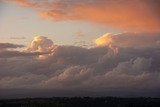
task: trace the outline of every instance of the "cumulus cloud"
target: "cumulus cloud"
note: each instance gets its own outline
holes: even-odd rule
[[[46,19],[57,20],[81,20],[93,22],[103,24],[109,26],[120,28],[127,30],[146,31],[160,31],[160,20],[159,22],[160,15],[158,10],[160,10],[159,7],[160,2],[157,0],[115,0],[117,1],[109,0],[75,0],[45,0],[17,0],[6,0],[11,2],[15,2],[21,5],[21,6],[30,7],[37,10],[39,12],[40,16]]]
[[[110,45],[120,47],[131,47],[138,48],[153,47],[160,46],[160,33],[132,33],[126,32],[128,33],[114,34],[108,34],[108,33],[103,35],[95,40],[95,43],[100,46],[106,46],[104,45],[108,46]]]
[[[31,43],[27,50],[33,52],[45,52],[50,51],[53,47],[53,41],[47,38],[48,37],[41,36],[38,36],[34,37],[34,38]]]
[[[34,38],[31,43],[29,47],[27,49],[28,52],[36,52],[45,53],[49,53],[47,54],[43,54],[39,55],[39,58],[43,58],[41,59],[48,57],[51,53],[52,50],[53,52],[55,47],[56,49],[56,44],[55,46],[52,40],[47,38],[48,37],[41,36],[37,36],[35,37]]]
[[[100,46],[107,45],[108,45],[112,43],[113,41],[112,36],[113,35],[108,33],[106,34],[105,34],[95,40],[95,43],[98,45],[102,45]]]
[[[37,92],[41,95],[44,91],[46,96],[62,95],[75,96],[80,95],[84,95],[84,94],[93,96],[95,95],[99,96],[103,95],[126,96],[159,96],[160,82],[160,50],[159,46],[152,45],[153,40],[156,42],[159,39],[148,39],[152,42],[148,42],[153,46],[143,46],[138,48],[134,48],[134,44],[128,47],[121,45],[116,45],[118,51],[115,55],[113,49],[109,46],[99,46],[91,48],[85,48],[74,46],[58,46],[55,48],[53,47],[54,51],[50,51],[50,55],[42,60],[33,57],[29,57],[21,59],[15,58],[0,59],[0,90],[3,90],[3,95],[1,92],[0,95],[2,97],[6,97],[9,89],[10,94],[18,97],[14,90],[25,89],[26,91],[21,93],[25,96],[20,96],[22,97],[31,96]],[[44,51],[48,51],[48,49],[40,43],[34,42],[33,51],[40,50],[36,47],[42,46]],[[44,42],[42,43],[49,44],[54,44],[48,38],[42,37],[44,39],[48,41],[48,43]],[[133,44],[133,39],[127,39],[127,44],[129,43]],[[30,94],[25,95],[27,92],[27,90],[31,90],[29,92]],[[68,91],[72,93],[72,95],[67,95]],[[114,44],[114,38],[110,34]],[[124,34],[119,34],[121,37]],[[142,45],[147,45],[142,42]],[[63,95],[59,93],[62,91]],[[50,47],[52,45],[46,45]],[[36,90],[44,90],[42,91],[38,91]],[[139,37],[139,34],[136,35]],[[118,34],[117,38],[119,38]],[[61,90],[60,92],[57,90]]]

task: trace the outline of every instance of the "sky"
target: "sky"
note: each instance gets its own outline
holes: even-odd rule
[[[110,96],[133,97],[160,97],[159,89],[160,89],[160,20],[160,1],[158,0],[78,0],[0,0],[0,98],[13,98],[32,97],[73,96]]]
[[[35,10],[25,7],[20,6],[14,3],[7,2],[2,2],[0,3],[1,9],[1,17],[0,24],[1,22],[0,31],[1,38],[0,42],[9,42],[16,43],[18,42],[22,44],[27,45],[33,38],[34,37],[38,35],[46,36],[54,40],[55,43],[62,45],[74,45],[76,41],[77,42],[85,41],[87,43],[91,44],[95,38],[96,38],[100,35],[104,34],[106,31],[116,33],[120,31],[121,30],[111,28],[111,27],[100,25],[93,23],[81,21],[68,21],[70,20],[62,21],[57,21],[45,20],[37,14]],[[19,40],[15,38],[23,38]],[[81,34],[81,38],[80,36],[79,34]]]

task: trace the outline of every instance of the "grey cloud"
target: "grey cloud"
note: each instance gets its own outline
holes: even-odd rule
[[[19,57],[33,56],[44,55],[49,53],[46,52],[27,52],[13,51],[0,51],[0,58],[6,58]]]
[[[53,55],[48,58],[43,60],[29,59],[27,60],[25,59],[17,61],[17,60],[12,61],[8,60],[3,60],[3,63],[1,63],[1,81],[0,79],[1,88],[3,89],[8,88],[6,89],[15,88],[22,89],[27,88],[32,90],[39,89],[49,89],[58,90],[63,90],[64,94],[66,90],[78,90],[74,93],[80,94],[79,90],[84,90],[89,91],[88,94],[91,92],[102,92],[105,94],[115,90],[116,91],[122,92],[125,90],[127,91],[123,93],[128,93],[133,91],[132,88],[136,88],[138,90],[133,93],[138,96],[138,93],[143,92],[142,89],[146,89],[152,95],[152,90],[160,89],[159,85],[160,83],[158,82],[160,78],[159,69],[159,59],[155,57],[159,57],[158,49],[157,48],[150,51],[150,49],[140,50],[142,49],[137,49],[131,52],[130,49],[122,49],[118,54],[110,53],[113,51],[105,47],[99,47],[91,49],[86,49],[78,47],[62,46],[57,49]],[[99,62],[100,59],[104,61]],[[143,53],[147,51],[149,53]],[[21,64],[21,66],[18,65]]]
[[[12,49],[25,47],[22,45],[20,45],[8,43],[0,43],[0,50],[5,49]]]
[[[86,95],[95,96],[93,95],[101,96],[105,95],[122,96],[159,96],[160,82],[160,48],[156,46],[135,48],[133,47],[118,47],[119,49],[118,53],[114,53],[112,48],[106,46],[102,47],[98,47],[90,48],[89,49],[75,46],[58,46],[53,49],[51,55],[44,59],[36,59],[32,57],[25,57],[21,59],[19,58],[14,58],[0,59],[0,90],[3,90],[2,95],[0,92],[0,95],[7,96],[8,89],[12,95],[16,96],[12,90],[26,90],[25,93],[30,93],[29,96],[31,96],[37,92],[39,92],[39,95],[46,91],[46,96],[61,96],[66,95],[71,96],[79,95],[81,96]],[[66,94],[71,93],[71,95]],[[22,96],[26,97],[27,95]],[[42,90],[44,91],[37,91]]]
[[[26,47],[23,45],[8,43],[0,43],[0,58],[7,58],[20,57],[35,56],[50,54],[47,52],[35,52],[23,51],[19,51],[15,49],[20,48]]]

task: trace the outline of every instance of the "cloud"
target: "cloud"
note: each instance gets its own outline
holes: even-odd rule
[[[16,50],[18,48],[22,48],[26,46],[22,45],[21,45],[9,43],[0,43],[0,58],[7,58],[20,57],[35,56],[43,55],[47,55],[48,53],[48,51],[20,51]],[[41,44],[39,44],[39,49],[40,50],[40,49],[43,50]],[[47,44],[46,46],[48,46]]]
[[[44,55],[49,53],[35,52],[27,52],[13,51],[0,51],[0,58],[7,58],[20,57],[34,56]]]
[[[27,91],[20,94],[26,96],[20,96],[22,97],[31,96],[37,92],[39,96],[46,92],[45,96],[51,96],[58,95],[56,96],[62,95],[75,96],[81,96],[85,95],[94,96],[105,96],[109,95],[118,96],[159,96],[160,82],[160,47],[148,42],[153,46],[143,46],[138,48],[134,48],[134,45],[130,45],[128,48],[122,45],[116,45],[116,48],[118,48],[118,51],[115,55],[113,49],[109,46],[99,46],[91,48],[84,48],[76,46],[59,46],[53,47],[54,51],[50,51],[50,55],[42,60],[32,57],[25,57],[21,59],[16,58],[0,59],[0,90],[3,90],[3,95],[1,92],[0,94],[2,97],[6,97],[8,92],[12,95],[18,97],[14,90],[25,90]],[[126,44],[134,42],[129,37]],[[114,35],[118,37],[126,34],[126,33]],[[126,39],[129,35],[134,35],[131,33],[127,33]],[[43,46],[41,43],[37,46],[37,42],[35,47]],[[45,47],[44,51],[48,51],[48,48]],[[139,37],[139,34],[136,33],[135,36]],[[154,39],[150,41],[156,41],[159,39]],[[71,91],[71,95],[66,94]],[[30,94],[25,95],[29,91]],[[32,48],[35,49],[37,52],[37,48]],[[113,37],[113,43],[115,41]],[[50,43],[50,38],[48,42]],[[141,44],[143,45],[143,40]],[[44,38],[48,40],[47,38],[43,37]],[[146,38],[149,36],[145,36]],[[44,91],[37,91],[42,90]]]
[[[15,2],[21,5],[21,6],[30,7],[37,10],[40,14],[40,16],[46,19],[57,20],[57,21],[66,20],[71,20],[80,21],[78,20],[88,21],[114,27],[120,28],[125,30],[138,31],[158,31],[159,33],[160,25],[160,20],[159,22],[160,15],[158,10],[160,10],[159,8],[159,4],[160,2],[156,0],[115,0],[117,1],[109,0],[88,0],[90,1],[82,0],[53,0],[40,1],[36,0],[32,1],[28,0],[9,0],[7,1],[14,2]]]
[[[10,37],[10,39],[20,40],[25,39],[27,38],[23,37]]]
[[[13,49],[25,47],[22,45],[20,45],[8,43],[0,43],[0,52],[2,50],[9,49]]]
[[[34,7],[34,3],[33,5],[29,0],[0,0],[2,1],[13,2],[17,3],[22,6],[27,7]]]
[[[31,43],[29,47],[27,49],[28,52],[36,52],[45,53],[49,53],[47,54],[43,54],[39,55],[39,58],[44,59],[42,58],[46,58],[51,54],[48,54],[52,52],[50,51],[54,51],[54,47],[55,49],[56,47],[51,39],[46,38],[48,37],[41,36],[38,36],[34,37],[34,38]]]
[[[113,42],[112,35],[113,34],[108,34],[108,33],[96,39],[95,42],[97,45],[103,45],[101,46],[105,45],[108,45],[112,43]]]
[[[53,47],[53,41],[47,38],[48,37],[40,36],[36,36],[32,41],[30,45],[27,50],[33,52],[45,52],[50,51]]]
[[[108,33],[103,35],[95,40],[95,43],[100,46],[111,45],[111,46],[124,47],[131,47],[138,48],[153,47],[160,46],[160,33],[132,33],[126,32],[128,33],[114,34],[108,34]]]
[[[67,86],[74,87],[79,85],[81,84],[82,86],[84,82],[89,79],[92,75],[92,71],[89,67],[89,69],[85,67],[79,66],[72,66],[67,68],[63,71],[63,72],[59,74],[59,75],[49,79],[50,80],[45,81],[45,84],[50,85],[58,86],[57,82],[58,83],[63,84],[63,85],[69,87]]]

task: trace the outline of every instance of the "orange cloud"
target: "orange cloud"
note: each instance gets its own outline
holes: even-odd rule
[[[30,7],[38,9],[40,12],[40,16],[47,19],[56,20],[80,20],[89,21],[102,24],[109,26],[120,28],[125,30],[140,31],[160,31],[160,22],[159,20],[160,16],[159,12],[160,8],[158,4],[160,3],[160,1],[156,0],[115,0],[117,1],[109,0],[94,0],[90,1],[82,0],[75,0],[77,1],[71,0],[65,0],[67,1],[59,0],[49,0],[41,1],[35,0],[31,2],[32,1],[26,0],[12,0],[12,2],[16,2],[21,5]],[[11,0],[7,0],[10,1],[11,1]]]
[[[128,33],[114,34],[109,34],[107,33],[101,36],[95,40],[95,42],[97,45],[98,46],[108,46],[113,48],[114,47],[120,47],[127,48],[125,47],[130,48],[128,47],[133,48],[142,48],[155,47],[159,47],[160,45],[160,37],[159,33],[132,33],[126,32]]]
[[[112,36],[113,35],[108,33],[96,39],[95,42],[98,46],[110,45],[113,41]]]
[[[33,4],[31,3],[27,0],[3,0],[1,1],[13,2],[17,3],[22,6],[28,7],[32,7]]]

